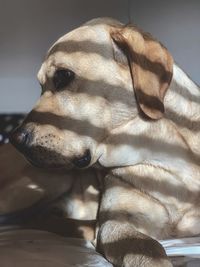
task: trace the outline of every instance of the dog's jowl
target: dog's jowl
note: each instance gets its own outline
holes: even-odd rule
[[[105,18],[92,20],[62,37],[50,48],[38,74],[38,78],[42,88],[41,97],[22,125],[16,130],[11,139],[12,143],[23,153],[32,164],[42,167],[74,169],[93,168],[105,171],[106,175],[102,175],[103,187],[98,217],[99,229],[97,236],[97,249],[115,266],[140,266],[165,267],[171,264],[158,240],[163,238],[190,236],[200,234],[200,169],[199,165],[200,155],[200,90],[174,62],[170,52],[159,42],[150,35],[131,25],[126,26],[114,20]]]

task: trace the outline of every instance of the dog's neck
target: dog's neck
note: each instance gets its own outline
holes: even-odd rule
[[[138,116],[134,119],[121,127],[114,130],[111,135],[106,141],[106,145],[102,145],[102,156],[99,160],[100,164],[106,167],[129,166],[146,162],[148,164],[169,169],[181,176],[184,165],[184,174],[186,177],[193,176],[195,172],[199,172],[200,152],[200,140],[199,136],[200,126],[200,90],[182,70],[176,65],[174,65],[174,71],[172,81],[165,98],[165,117],[162,119],[154,122],[150,121],[145,121]]]
[[[185,128],[189,122],[200,121],[200,113],[197,111],[200,111],[200,87],[195,84],[184,71],[175,64],[174,63],[173,70],[173,75],[171,83],[169,88],[165,97],[165,110],[168,118],[179,117],[180,120],[186,118],[190,119],[188,120],[190,121],[183,121],[181,125],[179,126],[183,126],[183,123],[185,123]]]
[[[171,84],[165,98],[165,114],[166,118],[170,120],[176,127],[178,131],[182,136],[185,140],[192,152],[200,156],[200,95],[200,88],[188,77],[189,76],[174,63],[173,72],[173,76]]]
[[[200,97],[200,87],[192,81],[190,77],[176,64],[174,64],[173,67],[173,75],[169,90],[169,92],[172,90],[181,95],[187,97],[187,99],[191,99],[191,101],[198,101]]]

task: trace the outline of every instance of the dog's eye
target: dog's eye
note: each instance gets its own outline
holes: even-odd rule
[[[54,85],[56,89],[61,89],[65,87],[70,84],[70,83],[74,78],[75,75],[73,71],[66,69],[59,69],[61,70],[57,70],[54,75],[53,80]]]

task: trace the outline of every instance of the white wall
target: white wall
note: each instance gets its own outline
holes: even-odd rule
[[[92,18],[100,16],[109,16],[114,17],[124,22],[128,22],[129,16],[137,24],[144,29],[152,33],[167,46],[177,60],[196,82],[200,82],[200,1],[196,0],[185,1],[181,0],[171,1],[145,0],[76,0],[0,0],[0,112],[11,112],[16,111],[21,112],[30,110],[40,93],[40,88],[37,81],[36,75],[46,51],[56,39],[71,29]]]

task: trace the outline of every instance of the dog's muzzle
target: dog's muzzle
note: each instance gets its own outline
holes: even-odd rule
[[[73,164],[75,167],[80,168],[84,168],[89,166],[91,162],[91,154],[89,149],[86,150],[84,154],[80,156],[76,156],[72,159],[68,159],[64,156],[61,154],[51,149],[51,147],[47,147],[43,146],[41,146],[40,142],[39,144],[33,143],[34,136],[33,132],[29,129],[26,129],[22,127],[18,127],[18,128],[14,130],[11,134],[9,138],[12,145],[13,145],[23,154],[24,154],[28,161],[32,164],[38,167],[48,167],[57,168],[65,166],[69,164]]]

